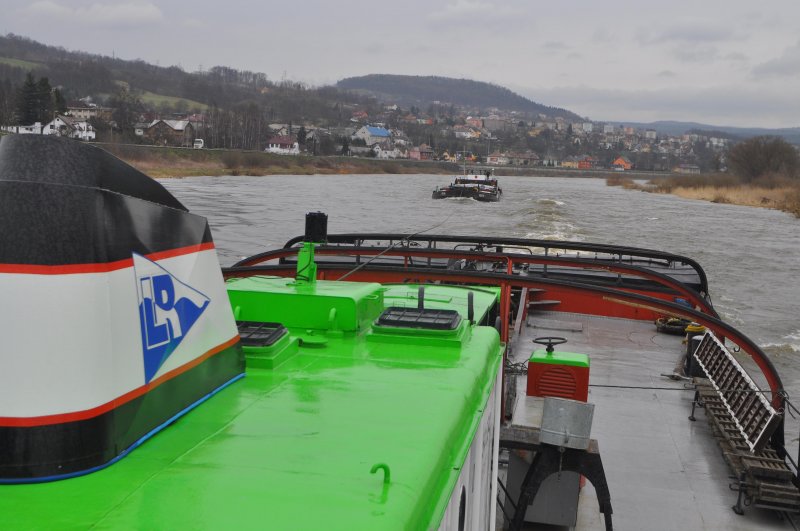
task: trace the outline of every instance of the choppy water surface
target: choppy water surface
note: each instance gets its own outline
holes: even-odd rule
[[[699,261],[708,274],[712,298],[721,315],[761,345],[781,368],[786,386],[793,389],[799,371],[793,367],[800,354],[800,287],[796,280],[800,267],[800,220],[787,214],[771,210],[710,203],[608,187],[602,179],[526,177],[501,177],[504,195],[499,203],[481,203],[466,199],[431,200],[432,188],[449,183],[447,176],[401,175],[287,176],[258,177],[200,177],[160,181],[192,211],[208,217],[222,264],[230,265],[242,257],[282,245],[288,239],[303,233],[305,212],[321,210],[329,214],[329,232],[387,232],[414,233],[428,229],[433,233],[557,239],[638,246],[687,255]]]

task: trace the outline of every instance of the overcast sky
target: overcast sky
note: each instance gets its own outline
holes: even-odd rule
[[[665,2],[614,0],[467,0],[371,2],[344,0],[223,1],[131,0],[0,0],[0,31],[75,50],[152,62],[163,66],[178,65],[189,71],[220,65],[263,72],[272,80],[289,79],[316,85],[331,84],[344,77],[375,73],[448,76],[486,81],[501,85],[543,104],[563,107],[595,120],[632,121],[675,120],[734,126],[799,127],[800,115],[800,0],[725,1],[671,0]]]

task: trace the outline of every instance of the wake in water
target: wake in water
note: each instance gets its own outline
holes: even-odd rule
[[[787,342],[783,343],[767,343],[762,345],[762,348],[770,355],[774,355],[778,356],[785,355],[791,355],[800,353],[800,329],[794,332],[789,334],[783,338]]]
[[[547,198],[539,198],[531,201],[536,204],[512,214],[520,220],[516,225],[523,233],[525,238],[544,240],[584,241],[584,236],[581,229],[573,222],[567,221],[568,215],[562,207],[567,206],[564,201]]]

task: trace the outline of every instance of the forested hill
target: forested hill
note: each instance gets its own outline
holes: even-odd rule
[[[137,110],[153,110],[163,114],[207,111],[210,107],[236,111],[243,115],[256,115],[268,121],[334,123],[342,119],[346,108],[370,105],[368,98],[346,93],[333,87],[312,88],[291,80],[273,81],[266,74],[218,66],[199,72],[188,72],[177,66],[158,66],[139,60],[129,60],[77,51],[46,45],[25,37],[10,34],[0,37],[0,123],[11,123],[16,94],[29,72],[36,78],[47,78],[51,87],[58,87],[68,101],[89,97],[95,102],[115,107],[121,97],[130,98],[138,102]]]
[[[114,106],[121,97],[132,98],[146,108],[163,113],[200,112],[212,107],[244,111],[244,106],[274,122],[309,121],[320,124],[336,124],[348,119],[355,108],[366,110],[370,116],[380,111],[382,103],[396,103],[405,108],[415,106],[423,110],[435,102],[472,109],[482,114],[493,107],[503,111],[517,111],[532,117],[541,114],[573,120],[581,118],[569,111],[536,103],[498,85],[468,80],[429,76],[372,75],[345,79],[333,86],[315,88],[287,80],[273,81],[265,74],[217,66],[201,72],[188,72],[177,66],[158,66],[139,60],[127,60],[45,45],[25,37],[9,34],[0,37],[0,123],[11,123],[16,94],[30,71],[35,78],[47,78],[51,87],[58,87],[68,102],[87,97],[98,103]]]
[[[534,102],[498,85],[477,81],[434,76],[420,76],[373,74],[364,76],[347,78],[336,83],[338,88],[371,95],[383,101],[396,103],[402,106],[426,106],[435,101],[445,104],[482,109],[494,107],[502,110],[523,112],[531,115],[544,114],[553,117],[561,117],[571,120],[581,120],[579,116],[565,109],[551,107]]]

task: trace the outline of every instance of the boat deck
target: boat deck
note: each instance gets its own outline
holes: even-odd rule
[[[591,437],[597,440],[611,495],[614,530],[663,529],[706,530],[797,529],[790,518],[781,518],[781,513],[747,506],[742,517],[730,509],[736,503],[737,493],[728,487],[733,480],[701,408],[696,412],[697,422],[688,421],[695,389],[688,382],[673,380],[661,375],[671,373],[685,346],[680,337],[657,333],[653,323],[541,311],[530,316],[513,346],[512,362],[526,361],[533,350],[541,347],[530,341],[538,336],[561,336],[569,339],[561,350],[588,354],[591,358],[589,401],[595,404]],[[576,529],[605,530],[594,489],[588,482],[581,492]],[[517,380],[517,401],[525,398],[526,378],[520,375]],[[528,523],[527,529],[538,529]]]
[[[43,483],[0,485],[0,521],[3,529],[421,529],[442,517],[498,379],[502,350],[497,333],[489,327],[476,327],[468,333],[466,321],[461,328],[410,335],[415,347],[413,354],[389,332],[350,334],[337,330],[327,333],[292,326],[284,339],[298,344],[283,357],[249,359],[246,376],[228,385],[111,466],[80,477]],[[427,307],[447,304],[468,316],[468,292],[459,288],[430,286],[427,292]],[[370,288],[370,284],[318,283],[317,293],[347,293]],[[398,286],[383,293],[388,305],[418,293],[414,286]],[[478,316],[497,298],[494,292],[473,292]],[[255,279],[237,283],[265,285],[270,294],[286,284],[286,279]],[[472,464],[481,471],[480,457],[475,457]],[[488,472],[482,484],[492,485]]]

